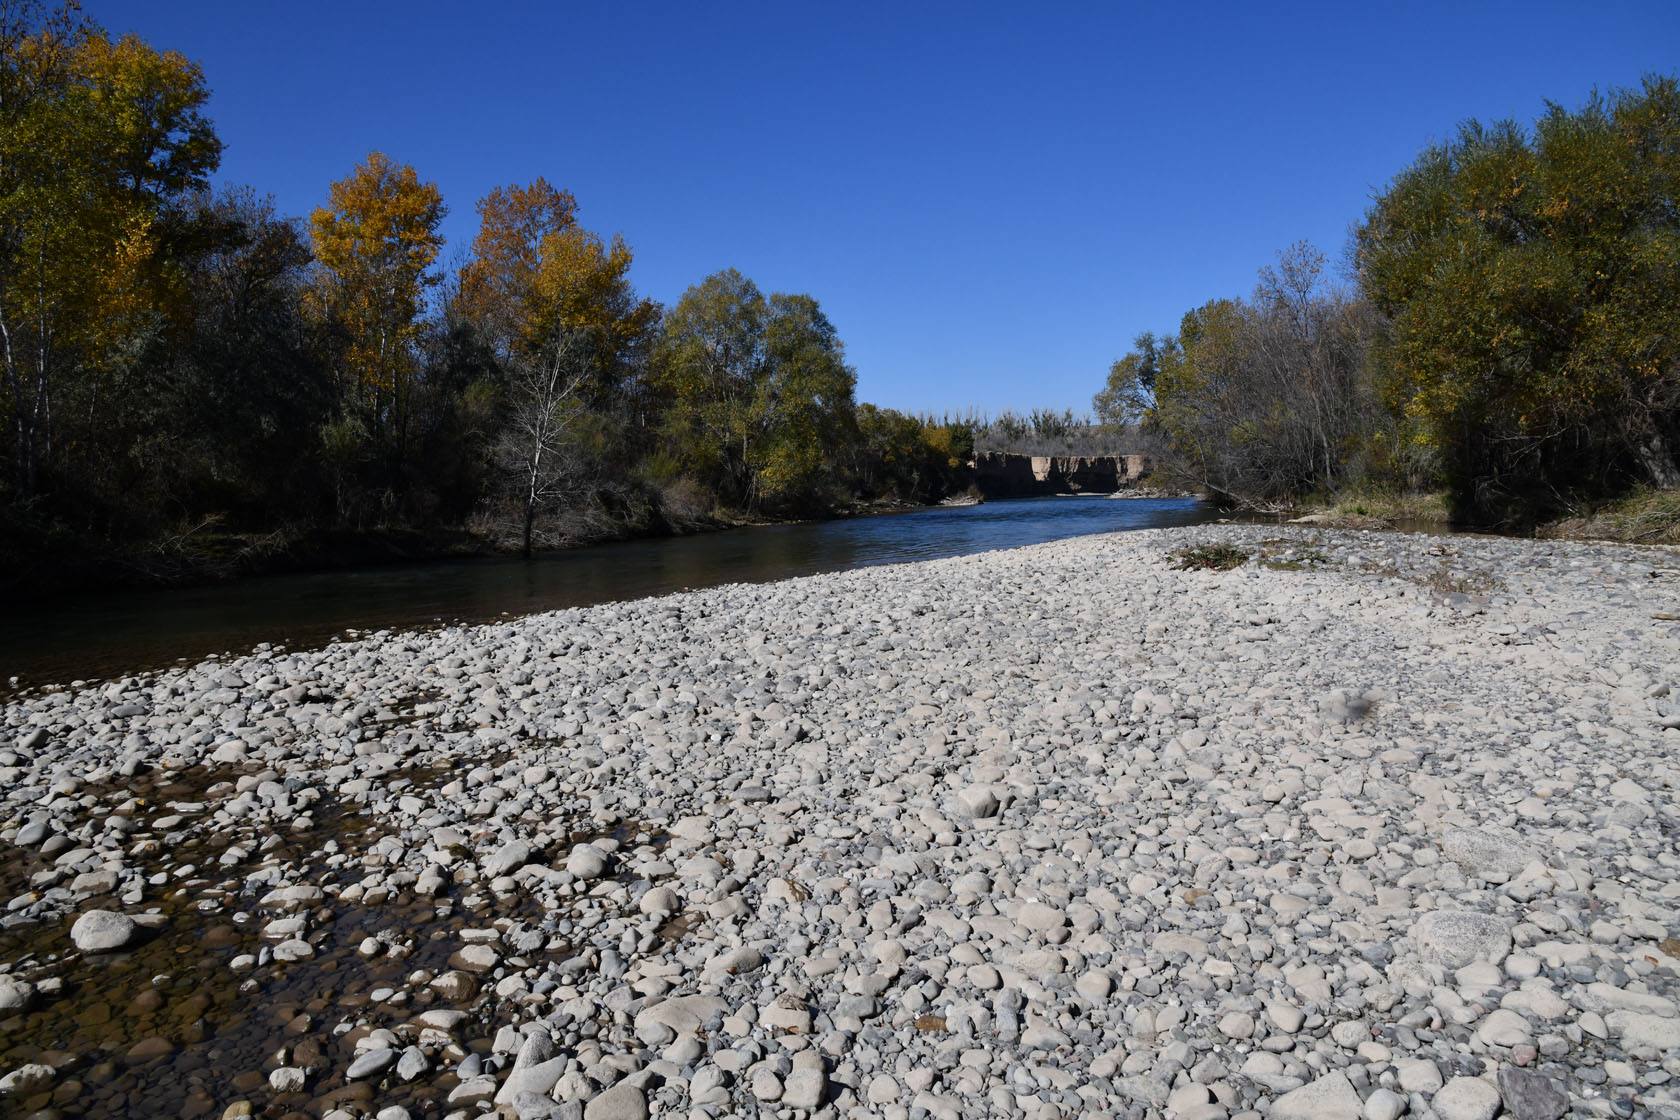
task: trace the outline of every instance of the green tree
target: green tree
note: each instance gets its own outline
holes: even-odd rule
[[[764,368],[763,336],[769,313],[767,302],[757,286],[735,269],[715,273],[687,291],[666,316],[654,359],[654,377],[665,411],[664,437],[678,466],[733,503],[747,504],[752,492],[751,405]]]
[[[855,430],[854,371],[844,363],[844,348],[832,324],[811,296],[776,294],[767,299],[749,279],[730,268],[689,289],[667,316],[655,354],[655,384],[666,405],[665,437],[680,468],[706,481],[728,502],[747,509],[809,509],[825,504],[838,481],[837,466]]]
[[[1418,435],[1444,457],[1461,498],[1481,511],[1533,516],[1568,492],[1612,488],[1636,476],[1662,487],[1680,487],[1680,208],[1680,88],[1672,77],[1646,79],[1641,88],[1592,97],[1575,112],[1551,104],[1530,133],[1509,120],[1487,127],[1472,120],[1453,141],[1427,149],[1385,188],[1356,234],[1360,288],[1392,322],[1381,357],[1392,404],[1417,424]]]
[[[855,435],[854,371],[844,363],[844,346],[816,299],[806,294],[777,294],[770,297],[764,348],[766,361],[750,410],[750,425],[754,433],[754,497],[775,509],[812,509],[831,504],[840,481],[838,466]]]
[[[1093,407],[1099,424],[1116,432],[1136,428],[1153,405],[1155,386],[1162,364],[1177,359],[1178,341],[1170,334],[1158,338],[1153,332],[1145,331],[1135,337],[1132,350],[1111,364],[1106,384],[1093,398]]]

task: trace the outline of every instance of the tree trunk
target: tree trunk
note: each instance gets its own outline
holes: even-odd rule
[[[1674,455],[1666,440],[1660,432],[1654,432],[1644,439],[1635,441],[1635,453],[1642,468],[1653,485],[1664,490],[1680,489],[1680,467],[1676,463]]]

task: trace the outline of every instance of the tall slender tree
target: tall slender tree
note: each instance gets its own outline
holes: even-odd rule
[[[622,390],[636,376],[660,313],[657,304],[637,296],[628,276],[634,253],[620,236],[608,242],[576,225],[576,200],[540,178],[528,186],[498,187],[477,204],[482,223],[461,276],[457,305],[481,330],[501,365],[505,423],[496,449],[519,513],[523,551],[532,552],[539,515],[562,504],[583,499],[612,441],[604,433],[623,430]]]
[[[336,368],[347,421],[363,426],[391,467],[400,467],[406,451],[408,416],[425,293],[441,279],[431,269],[443,242],[438,228],[447,211],[436,184],[422,181],[414,169],[375,151],[347,177],[331,185],[328,205],[314,210],[309,224],[318,270],[309,295],[316,314],[343,332]],[[331,439],[350,439],[341,433]]]

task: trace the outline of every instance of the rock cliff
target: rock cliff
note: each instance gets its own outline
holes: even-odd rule
[[[995,452],[978,455],[973,464],[976,484],[987,498],[1025,497],[1072,493],[1113,493],[1136,484],[1153,470],[1153,461],[1142,455],[1108,456],[1029,456]]]

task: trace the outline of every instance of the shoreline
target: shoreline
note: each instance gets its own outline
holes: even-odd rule
[[[371,635],[310,651],[257,653],[8,703],[0,739],[0,1086],[9,1104],[120,1116],[135,1093],[204,1110],[477,1109],[529,1117],[686,1111],[967,1115],[1355,1116],[1371,1108],[1452,1109],[1524,1093],[1607,1115],[1680,1110],[1680,859],[1668,841],[1680,820],[1680,561],[1670,549],[1227,524],[1082,537],[1008,550],[577,608],[485,626]],[[1251,559],[1232,571],[1175,571],[1175,546],[1237,544]]]

